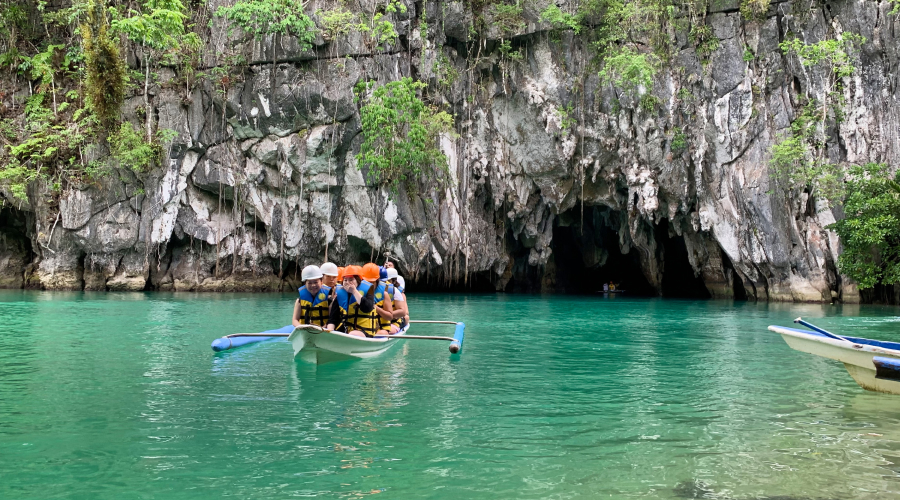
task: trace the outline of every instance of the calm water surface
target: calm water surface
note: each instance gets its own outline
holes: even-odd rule
[[[837,331],[900,341],[898,308],[851,307],[577,297],[412,295],[410,308],[417,319],[454,319],[468,323],[464,353],[451,357],[444,342],[408,341],[378,358],[315,366],[293,360],[289,344],[272,342],[215,355],[208,345],[219,335],[281,327],[290,320],[291,295],[96,294],[0,291],[0,498],[168,499],[325,497],[340,498],[381,494],[381,498],[536,498],[883,499],[900,497],[900,397],[870,393],[858,388],[840,364],[793,351],[765,326],[786,323],[801,314]],[[422,326],[415,334],[450,334],[450,330]]]

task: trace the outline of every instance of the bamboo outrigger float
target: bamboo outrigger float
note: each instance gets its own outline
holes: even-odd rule
[[[768,329],[780,334],[789,346],[793,349],[842,362],[849,373],[862,388],[872,391],[900,395],[900,343],[881,341],[863,338],[842,336],[829,332],[798,318],[794,322],[810,328],[812,331],[772,325]]]

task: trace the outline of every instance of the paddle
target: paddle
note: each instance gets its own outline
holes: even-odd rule
[[[794,322],[802,325],[824,335],[833,339],[839,340],[853,344],[853,342],[843,337],[827,331],[823,329],[805,321],[799,316]]]

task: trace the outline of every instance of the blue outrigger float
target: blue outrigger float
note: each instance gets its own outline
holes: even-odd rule
[[[797,318],[794,322],[811,329],[807,330],[771,325],[768,329],[780,334],[789,346],[793,349],[842,362],[849,373],[861,388],[872,391],[900,395],[900,342],[891,342],[855,337],[837,335]]]

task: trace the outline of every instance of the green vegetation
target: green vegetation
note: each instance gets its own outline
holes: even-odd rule
[[[852,63],[852,53],[865,39],[852,33],[844,33],[840,38],[824,40],[814,44],[807,44],[795,38],[782,42],[781,49],[787,54],[794,54],[804,66],[824,65],[829,71],[829,77],[821,91],[822,99],[808,98],[801,113],[791,124],[791,133],[773,146],[771,163],[776,178],[786,182],[788,189],[799,188],[817,192],[828,200],[834,201],[840,199],[843,189],[841,168],[829,162],[825,156],[825,144],[827,140],[829,123],[836,123],[842,119],[841,79],[853,75],[855,68]]]
[[[85,56],[85,82],[86,102],[103,126],[109,129],[118,120],[120,108],[124,98],[127,79],[125,64],[116,42],[108,32],[107,8],[99,1],[91,0],[86,22],[81,27],[82,42]]]
[[[839,235],[844,248],[838,262],[841,272],[858,282],[860,289],[872,288],[877,284],[891,284],[900,282],[900,183],[900,177],[896,175],[891,178],[886,165],[870,163],[864,166],[854,166],[849,168],[846,197],[842,206],[847,217],[829,226]]]
[[[341,36],[345,36],[354,30],[359,30],[359,25],[356,14],[346,9],[342,4],[332,9],[326,11],[320,10],[316,11],[316,15],[320,22],[322,27],[321,32],[325,39],[331,41]]]
[[[230,7],[219,7],[216,11],[216,15],[227,19],[232,26],[241,28],[247,33],[259,39],[269,35],[292,35],[296,37],[302,50],[309,50],[316,34],[315,24],[309,16],[304,13],[305,2],[298,0],[240,0]]]
[[[687,149],[687,136],[680,127],[676,127],[673,129],[673,133],[670,145],[670,149],[673,154],[679,155]]]
[[[172,139],[170,131],[159,131],[157,135],[158,141],[147,142],[135,129],[131,123],[125,122],[121,124],[120,129],[110,136],[109,140],[111,157],[118,162],[120,167],[126,168],[136,172],[145,172],[160,162],[162,151],[160,144]]]
[[[359,169],[367,168],[370,181],[387,186],[395,194],[402,186],[411,191],[418,180],[433,180],[442,183],[448,173],[447,159],[438,146],[440,134],[452,134],[453,119],[451,115],[428,106],[416,95],[427,85],[407,77],[378,87],[373,82],[361,83],[356,87],[357,99],[363,103],[360,112],[364,140],[357,158]]]
[[[521,31],[525,28],[526,24],[522,16],[523,12],[522,6],[518,2],[514,4],[496,3],[491,6],[493,23],[500,31],[505,36],[509,36]]]
[[[770,4],[772,0],[741,0],[740,7],[740,12],[745,19],[752,21],[759,21],[764,20]]]
[[[659,60],[652,54],[639,53],[632,48],[626,47],[607,57],[604,62],[604,66],[599,74],[602,81],[609,82],[622,89],[635,92],[648,92],[652,90],[652,80],[659,66]]]
[[[580,16],[563,12],[556,4],[550,4],[541,14],[541,20],[550,23],[555,29],[569,29],[580,35],[582,27]]]
[[[155,60],[168,56],[184,47],[198,47],[200,42],[196,34],[187,30],[185,23],[187,17],[184,4],[179,0],[146,0],[141,10],[130,9],[127,17],[115,16],[110,25],[114,34],[122,33],[131,41],[141,46],[143,52],[145,109],[149,110],[149,88],[151,74],[150,70]],[[152,113],[146,112],[146,130],[147,142],[153,142]]]

